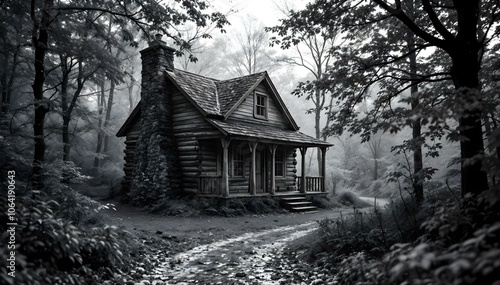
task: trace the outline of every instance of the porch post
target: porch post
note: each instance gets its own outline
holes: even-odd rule
[[[302,193],[306,193],[306,188],[305,170],[305,164],[307,147],[300,147],[300,151],[302,156],[301,163],[301,186],[299,191]]]
[[[250,191],[251,195],[256,195],[256,150],[258,143],[259,142],[249,142],[249,145],[252,156],[251,154],[251,158],[252,159],[251,168],[250,187]]]
[[[223,160],[222,165],[223,163],[222,176],[221,195],[224,197],[229,197],[229,154],[229,149],[230,139],[222,138],[221,137],[221,141],[223,149]]]
[[[321,171],[320,175],[323,177],[321,185],[322,189],[322,192],[326,192],[326,154],[327,148],[325,147],[320,147],[322,158],[322,164]]]
[[[270,145],[271,157],[272,157],[271,162],[271,195],[275,195],[276,190],[275,167],[275,157],[277,146],[278,145]]]

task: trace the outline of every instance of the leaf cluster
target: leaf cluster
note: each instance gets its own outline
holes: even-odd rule
[[[136,262],[144,262],[144,260],[136,260],[141,254],[138,243],[131,234],[112,226],[105,225],[103,219],[92,209],[99,209],[97,203],[76,193],[72,189],[60,184],[52,184],[43,192],[17,193],[16,202],[16,275],[15,279],[7,276],[6,267],[2,266],[0,277],[2,284],[12,284],[13,279],[18,284],[94,284],[117,278],[115,273],[125,274],[133,270]],[[7,217],[4,210],[0,215],[2,235],[3,239],[8,240],[7,223]],[[9,252],[5,246],[0,253],[3,260],[7,260]],[[0,198],[0,202],[7,204],[5,196]],[[48,197],[56,197],[54,200]],[[137,258],[132,258],[132,254]]]
[[[373,256],[371,250],[378,247],[366,249],[362,247],[347,254],[333,259],[336,266],[330,267],[336,281],[342,284],[496,284],[498,277],[500,250],[499,236],[500,232],[500,197],[497,190],[489,190],[478,196],[468,196],[459,202],[449,202],[441,201],[428,207],[424,219],[420,219],[421,223],[420,234],[404,241],[393,244],[382,258]],[[348,224],[352,226],[356,221],[351,218]],[[334,230],[339,231],[344,228],[336,226]],[[326,229],[332,229],[329,225]]]

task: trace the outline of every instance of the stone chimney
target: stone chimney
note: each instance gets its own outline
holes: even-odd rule
[[[180,170],[175,139],[172,133],[172,99],[171,95],[173,86],[166,77],[165,70],[173,71],[174,67],[173,62],[175,49],[168,47],[165,42],[161,40],[162,35],[156,35],[155,39],[149,43],[149,47],[141,51],[142,67],[141,98],[141,127],[140,136],[137,142],[135,158],[135,167],[129,196],[133,203],[150,206],[173,193],[180,190]]]
[[[165,41],[162,40],[162,34],[156,34],[154,39],[149,42],[149,47],[148,47],[141,51],[142,66],[144,67],[146,64],[149,68],[153,68],[153,66],[161,71],[166,70],[173,71],[174,67],[174,57],[175,49],[167,46]]]

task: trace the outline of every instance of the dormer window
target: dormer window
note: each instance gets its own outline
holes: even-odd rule
[[[267,119],[268,109],[268,99],[267,95],[255,92],[254,103],[254,117],[256,118],[263,119]]]

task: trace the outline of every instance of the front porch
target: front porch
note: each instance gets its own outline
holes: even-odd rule
[[[223,182],[223,177],[220,175],[205,175],[198,178],[198,190],[197,195],[214,197],[237,198],[251,197],[272,196],[278,197],[302,194],[306,196],[321,195],[326,195],[327,193],[325,186],[324,177],[320,176],[306,176],[303,180],[301,176],[296,177],[295,187],[287,187],[289,189],[266,192],[253,191],[243,192],[235,192],[229,191],[229,195],[224,195],[224,189],[222,188]]]

